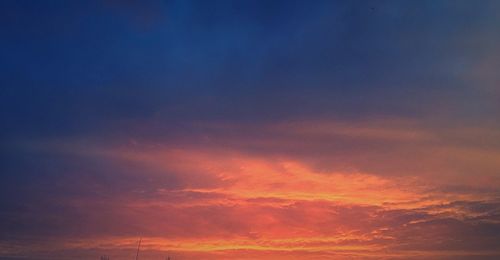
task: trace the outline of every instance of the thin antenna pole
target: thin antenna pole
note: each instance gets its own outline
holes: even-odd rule
[[[139,253],[140,249],[141,242],[142,240],[142,236],[139,241],[136,255],[136,260],[138,260]]]

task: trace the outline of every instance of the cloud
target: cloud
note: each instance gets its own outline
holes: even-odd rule
[[[154,139],[146,141],[96,143],[64,140],[27,143],[18,148],[47,156],[37,162],[30,157],[31,165],[24,172],[34,167],[51,173],[50,185],[29,192],[39,197],[37,205],[28,197],[8,202],[12,205],[2,216],[5,233],[2,244],[14,255],[20,255],[28,234],[34,238],[31,255],[43,254],[43,250],[78,252],[87,250],[122,253],[133,248],[137,235],[144,237],[144,250],[152,255],[173,252],[188,258],[198,254],[235,256],[242,254],[258,255],[264,252],[271,256],[283,253],[292,256],[307,255],[312,258],[327,254],[360,257],[391,255],[395,257],[451,257],[466,254],[495,255],[499,214],[498,193],[486,182],[469,183],[469,179],[452,172],[453,184],[427,176],[407,173],[399,175],[354,170],[340,171],[328,167],[320,169],[301,154],[287,153],[282,149],[289,143],[322,151],[325,140],[345,140],[359,143],[358,153],[382,140],[396,150],[401,144],[432,145],[440,135],[436,132],[395,121],[391,123],[340,123],[317,122],[310,130],[307,123],[253,127],[243,136],[232,127],[209,127],[211,135],[201,143],[189,138],[161,144]],[[398,156],[378,163],[398,163]],[[441,143],[454,144],[456,136]],[[36,237],[49,237],[44,242]],[[10,171],[18,169],[15,162]],[[260,149],[248,149],[249,144]],[[52,156],[52,163],[44,164]],[[48,188],[53,190],[48,193],[42,193]],[[334,150],[329,150],[328,155],[335,154]]]
[[[62,259],[91,258],[104,253],[118,259],[133,255],[139,235],[144,238],[144,257],[163,258],[167,252],[177,259],[278,259],[282,258],[331,259],[457,259],[498,258],[500,139],[496,85],[498,4],[492,1],[474,5],[466,1],[446,2],[376,2],[372,3],[319,1],[313,4],[287,1],[214,2],[111,3],[56,3],[2,2],[0,10],[1,33],[0,62],[0,157],[0,257],[58,258]]]

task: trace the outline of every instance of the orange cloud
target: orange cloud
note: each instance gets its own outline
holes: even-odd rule
[[[257,138],[249,134],[240,139],[232,137],[222,140],[216,133],[205,143],[190,142],[169,144],[135,141],[130,145],[79,145],[64,142],[50,146],[51,150],[75,154],[84,158],[96,158],[109,169],[115,181],[126,187],[107,196],[77,197],[59,201],[80,221],[64,223],[79,226],[70,234],[30,246],[33,255],[43,255],[44,250],[75,252],[100,252],[121,258],[134,251],[138,237],[143,236],[143,253],[152,259],[170,254],[179,259],[253,259],[305,258],[309,259],[376,258],[431,258],[440,259],[466,255],[498,255],[495,244],[499,236],[489,230],[500,230],[500,203],[494,189],[497,179],[488,172],[473,177],[453,170],[453,164],[482,164],[491,169],[497,169],[497,149],[484,149],[481,144],[474,143],[475,149],[465,149],[455,143],[465,131],[456,131],[447,139],[441,137],[442,132],[419,128],[414,122],[393,123],[347,124],[320,122],[312,126],[305,124],[278,124],[264,128],[265,137]],[[425,163],[422,174],[409,173],[395,174],[380,174],[380,168]],[[334,164],[347,156],[352,167],[322,167],[309,157],[312,150],[324,160],[331,157]],[[20,256],[22,247],[7,243],[1,250]],[[276,148],[295,147],[296,152],[287,153]],[[274,131],[283,132],[283,137],[272,139]],[[460,158],[461,162],[447,162],[444,158]],[[424,174],[432,170],[438,172],[443,169],[443,174]],[[420,150],[424,157],[409,156]],[[328,147],[330,143],[344,143],[340,146]],[[249,143],[263,149],[249,149]],[[307,156],[303,156],[299,149],[305,149]],[[454,183],[448,183],[451,178],[458,178]],[[382,154],[376,154],[374,150],[381,149]],[[348,148],[349,143],[357,149]]]

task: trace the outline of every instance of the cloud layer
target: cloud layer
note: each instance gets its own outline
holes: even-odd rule
[[[138,239],[142,237],[141,257],[151,259],[243,259],[497,259],[500,255],[500,142],[498,72],[498,1],[439,1],[399,2],[317,1],[313,3],[285,1],[227,1],[209,2],[174,1],[145,3],[105,1],[79,3],[71,2],[4,1],[0,5],[1,34],[5,37],[0,44],[0,159],[0,257],[39,259],[94,259],[103,254],[117,260],[135,255]]]

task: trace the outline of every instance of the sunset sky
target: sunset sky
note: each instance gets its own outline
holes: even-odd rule
[[[28,1],[0,0],[0,259],[98,259],[106,254],[111,260],[135,259],[138,242],[142,239],[139,259],[305,259],[500,259],[500,0],[364,1],[277,1]]]

